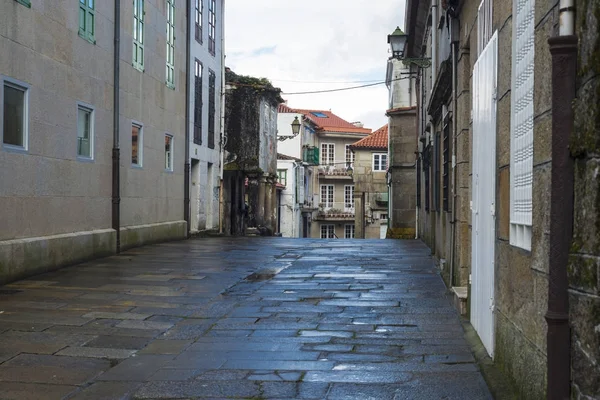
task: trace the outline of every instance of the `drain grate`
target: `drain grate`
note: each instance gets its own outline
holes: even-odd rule
[[[11,289],[0,289],[0,295],[12,295],[23,292],[21,291],[23,290]]]

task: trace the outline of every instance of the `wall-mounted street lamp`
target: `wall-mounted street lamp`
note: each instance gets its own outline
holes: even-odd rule
[[[390,45],[392,52],[392,58],[402,61],[404,65],[408,65],[413,64],[421,68],[426,68],[431,66],[431,58],[404,58],[405,47],[408,36],[398,27],[393,33],[389,35],[387,40]]]
[[[288,139],[295,138],[300,132],[301,124],[298,118],[298,116],[296,116],[291,124],[292,132],[292,136],[282,136],[278,137],[279,142],[280,141],[284,141]]]

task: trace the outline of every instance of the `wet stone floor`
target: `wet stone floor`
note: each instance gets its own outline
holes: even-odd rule
[[[198,239],[144,247],[0,287],[0,399],[10,399],[332,399],[492,399],[464,338],[459,318],[447,298],[445,286],[434,268],[428,249],[419,241],[376,240],[372,241],[259,238]]]

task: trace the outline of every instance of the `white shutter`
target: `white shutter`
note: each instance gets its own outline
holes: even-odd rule
[[[516,234],[532,224],[532,193],[533,171],[533,129],[534,107],[533,103],[534,81],[534,73],[535,21],[535,0],[515,0],[513,4],[514,25],[513,30],[512,81],[511,100],[511,159],[510,170],[511,178],[510,209],[512,229],[511,234],[511,243],[527,249],[531,244],[526,242],[529,235]],[[524,244],[521,239],[525,240]]]
[[[298,204],[302,204],[304,203],[305,193],[304,176],[305,170],[304,172],[304,167],[299,167],[297,170],[297,175],[296,173],[297,180],[296,184],[297,196],[297,202]]]

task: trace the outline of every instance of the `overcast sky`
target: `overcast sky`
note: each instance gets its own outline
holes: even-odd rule
[[[226,0],[225,21],[226,65],[239,74],[268,78],[285,93],[321,90],[361,85],[363,83],[341,83],[337,82],[384,81],[388,54],[387,35],[399,25],[403,28],[405,7],[403,0]],[[377,129],[388,122],[384,112],[387,108],[387,89],[384,84],[373,87],[325,94],[291,95],[282,94],[292,108],[330,109],[345,120],[363,122],[366,128]]]

